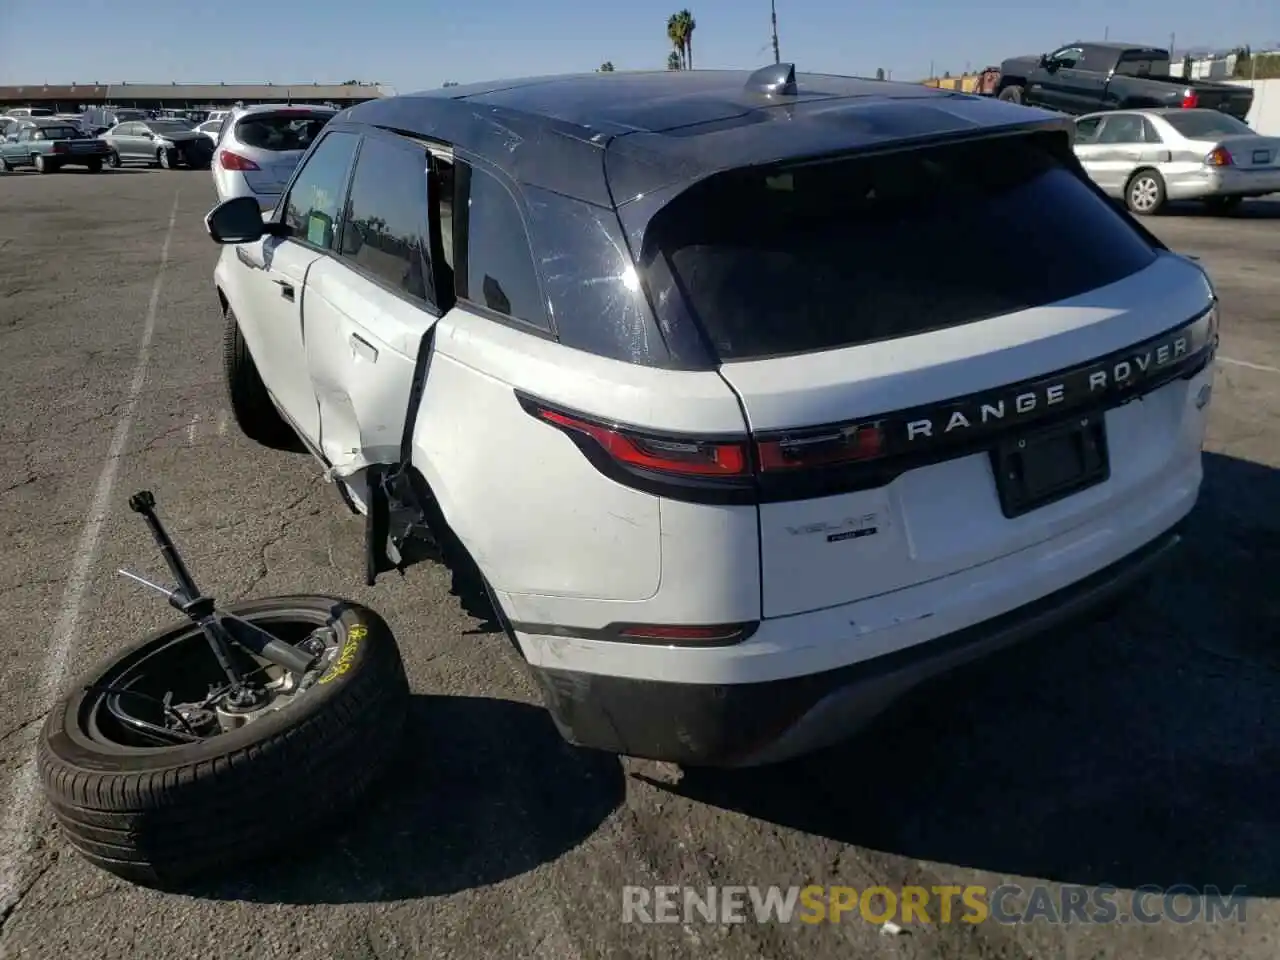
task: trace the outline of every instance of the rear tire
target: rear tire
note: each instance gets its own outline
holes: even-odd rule
[[[92,864],[132,882],[163,888],[210,877],[232,864],[323,846],[325,834],[318,831],[355,803],[392,759],[399,746],[410,693],[401,657],[389,627],[374,611],[330,597],[298,596],[247,602],[224,609],[252,621],[287,620],[333,624],[338,632],[339,659],[297,703],[200,743],[148,748],[121,746],[90,735],[87,722],[100,695],[84,686],[107,681],[142,655],[191,636],[200,644],[199,629],[187,622],[159,632],[111,658],[77,684],[51,711],[39,741],[38,768],[51,807],[71,845]]]
[[[93,173],[99,173],[102,171],[103,165],[101,160],[92,160],[87,163],[88,172]]]
[[[53,163],[49,161],[42,155],[36,155],[33,159],[33,163],[36,170],[39,174],[49,174],[55,172],[57,168]]]
[[[1008,102],[1017,104],[1021,104],[1023,101],[1024,88],[1019,85],[1010,85],[1003,88],[998,95],[998,99]]]
[[[119,155],[113,148],[109,153],[106,159],[107,166],[113,169],[118,169],[121,165],[121,160]]]
[[[162,149],[157,151],[157,164],[163,169],[168,170],[173,169],[174,164],[169,151]]]
[[[276,409],[258,372],[233,312],[227,308],[223,347],[224,373],[228,401],[235,421],[245,436],[267,448],[291,452],[300,452],[305,449],[297,435]]]
[[[0,172],[9,173],[14,169],[7,159],[0,157]]]
[[[1161,174],[1153,169],[1147,168],[1136,171],[1131,177],[1125,187],[1125,202],[1129,211],[1139,216],[1152,216],[1158,214],[1164,208],[1166,201],[1165,185]]]

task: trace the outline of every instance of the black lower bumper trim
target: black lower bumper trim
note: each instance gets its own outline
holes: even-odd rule
[[[909,689],[933,677],[1047,631],[1084,620],[1121,598],[1182,540],[1180,524],[1122,560],[1037,601],[955,633],[890,654],[822,673],[767,682],[739,684],[688,684],[589,674],[550,668],[532,667],[548,708],[565,740],[578,745],[633,756],[697,766],[747,766],[774,762],[827,746],[848,736]]]

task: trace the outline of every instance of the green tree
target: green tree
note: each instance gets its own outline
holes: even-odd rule
[[[690,69],[692,65],[692,35],[696,25],[696,20],[687,8],[671,15],[667,22],[667,36],[681,65],[670,69]]]
[[[615,72],[615,67],[611,61],[606,61],[598,68],[597,72]]]
[[[667,63],[667,70],[672,71],[676,71],[681,70],[683,66],[681,56],[673,50],[668,56]]]

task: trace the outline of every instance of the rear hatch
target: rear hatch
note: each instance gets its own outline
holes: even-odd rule
[[[232,135],[240,153],[259,169],[241,170],[249,187],[257,194],[278,194],[283,191],[303,155],[333,116],[334,112],[300,108],[283,108],[277,111],[252,113],[240,118],[235,125]]]
[[[1170,375],[1210,336],[1208,317],[1189,331],[1173,332],[1210,301],[1203,274],[1193,265],[1153,247],[1065,166],[1066,139],[1039,136],[940,147],[850,161],[733,171],[698,184],[679,199],[681,214],[664,218],[660,249],[677,287],[723,361],[721,373],[740,398],[758,452],[763,615],[773,617],[842,604],[944,576],[1032,546],[1129,503],[1179,444],[1184,403],[1171,384],[1163,397],[1105,413],[1117,390],[1149,388]],[[1068,474],[1063,459],[1031,459],[1039,439],[1074,459]],[[1062,437],[1038,438],[1032,428],[1071,431]],[[1019,475],[998,483],[1006,468]]]

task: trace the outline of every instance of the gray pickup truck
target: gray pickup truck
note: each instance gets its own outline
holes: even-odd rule
[[[1002,63],[994,93],[1001,99],[1075,115],[1118,109],[1183,107],[1217,109],[1244,121],[1253,105],[1253,91],[1249,87],[1212,81],[1187,79],[1170,75],[1170,54],[1164,49],[1141,45],[1103,42],[1074,42],[1045,55],[1013,58]]]

